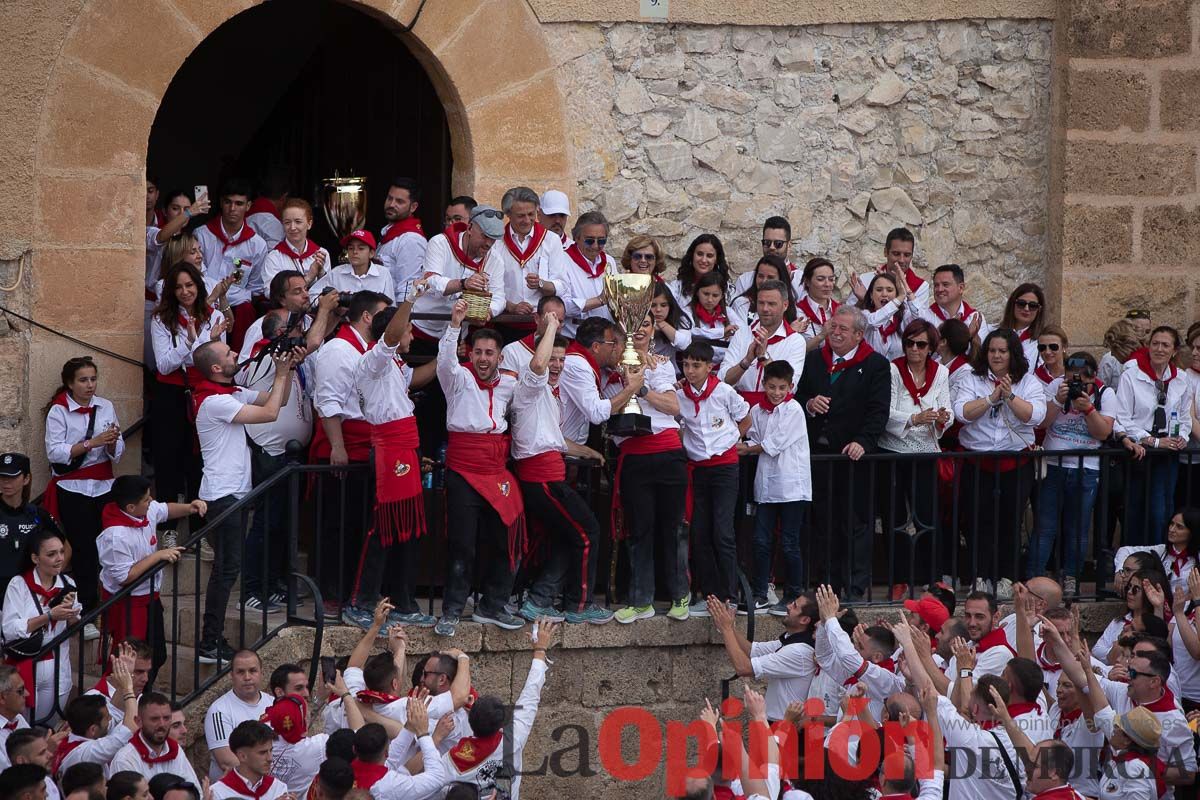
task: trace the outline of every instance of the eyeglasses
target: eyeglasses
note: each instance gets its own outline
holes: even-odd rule
[[[1136,584],[1132,584],[1124,589],[1126,595],[1134,594],[1134,595],[1142,593],[1142,587]]]
[[[1139,677],[1154,677],[1154,673],[1138,671],[1128,666],[1127,671],[1128,679],[1131,681]]]
[[[1034,311],[1038,310],[1042,307],[1040,303],[1036,301],[1030,301],[1019,299],[1013,302],[1014,307]]]
[[[1052,352],[1058,352],[1061,347],[1059,343],[1038,343],[1037,348],[1039,352],[1044,352],[1048,350]]]
[[[607,242],[607,237],[602,237],[596,238],[592,237],[588,237],[581,240],[584,245],[590,247],[598,246],[603,247]]]
[[[920,350],[925,350],[929,348],[929,342],[925,340],[906,339],[903,340],[903,344],[905,348],[914,348]]]
[[[616,346],[619,342],[616,340],[611,340],[606,339],[598,343],[608,346]]]
[[[630,255],[630,261],[656,261],[657,257],[652,253],[645,253],[635,252]]]
[[[482,210],[478,210],[472,213],[470,218],[473,220],[482,217],[499,219],[503,219],[503,214],[499,211],[492,209],[484,209]]]
[[[788,243],[787,240],[762,239],[761,242],[762,247],[766,249],[785,249]]]

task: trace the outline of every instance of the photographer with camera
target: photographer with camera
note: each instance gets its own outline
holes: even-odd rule
[[[340,293],[355,293],[363,291],[371,291],[386,295],[390,299],[396,295],[391,271],[374,261],[377,246],[375,238],[369,231],[360,229],[352,232],[342,239],[340,243],[344,250],[348,263],[339,264],[309,287],[309,297],[315,300],[330,287]]]
[[[1036,533],[1030,543],[1026,573],[1030,576],[1042,575],[1061,526],[1065,544],[1058,565],[1066,597],[1075,595],[1082,551],[1085,545],[1099,482],[1099,457],[1074,456],[1048,460],[1038,499]],[[1063,375],[1051,379],[1045,390],[1047,398],[1044,450],[1096,450],[1112,435],[1117,408],[1116,393],[1097,379],[1097,361],[1088,353],[1081,351],[1066,357]],[[1066,342],[1048,328],[1039,339],[1039,348],[1060,344],[1065,348]]]
[[[326,335],[335,323],[334,311],[338,306],[339,294],[331,289],[321,294],[314,303],[310,303],[304,275],[297,270],[287,270],[277,273],[270,281],[269,296],[272,309],[281,309],[293,316],[296,324],[289,326],[288,337],[302,337],[304,346],[311,355],[320,347]],[[273,342],[272,337],[264,335],[263,329],[266,315],[253,322],[247,331],[245,341],[239,353],[239,360],[244,362]]]

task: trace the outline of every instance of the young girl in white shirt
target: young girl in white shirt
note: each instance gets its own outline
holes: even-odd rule
[[[714,353],[714,364],[719,366],[723,359],[730,339],[739,327],[729,314],[726,299],[727,282],[717,272],[710,272],[699,279],[687,311],[693,323],[691,334],[693,341],[700,339],[710,344]]]
[[[802,282],[806,294],[797,304],[797,325],[793,327],[804,336],[809,352],[821,346],[825,339],[825,327],[840,305],[832,296],[835,288],[835,274],[832,262],[824,258],[814,258],[807,262],[803,273]]]
[[[876,274],[869,283],[867,291],[857,304],[864,314],[868,325],[864,338],[871,347],[891,362],[903,356],[902,335],[904,312],[904,302],[909,293],[907,284],[898,281],[889,273]]]

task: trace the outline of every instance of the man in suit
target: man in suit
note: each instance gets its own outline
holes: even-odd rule
[[[890,369],[888,361],[863,341],[867,321],[859,309],[845,305],[835,312],[826,326],[826,340],[822,346],[808,353],[796,396],[808,414],[809,439],[813,454],[841,454],[849,457],[849,461],[815,462],[813,472],[814,517],[818,557],[813,562],[819,570],[825,562],[824,552],[831,542],[837,543],[832,551],[833,583],[843,583],[848,569],[850,579],[846,593],[853,600],[863,599],[870,582],[872,543],[870,525],[869,473],[857,462],[864,454],[873,452],[888,420],[890,400]]]

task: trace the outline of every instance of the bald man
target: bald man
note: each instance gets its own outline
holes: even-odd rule
[[[1061,607],[1063,595],[1061,587],[1054,579],[1042,576],[1030,579],[1024,583],[1029,593],[1033,596],[1037,615],[1043,615],[1048,609]],[[1004,630],[1009,644],[1013,649],[1017,651],[1017,617],[1015,613],[1011,613],[1002,619],[999,625]],[[1040,622],[1035,622],[1033,628],[1035,648],[1041,641]]]

